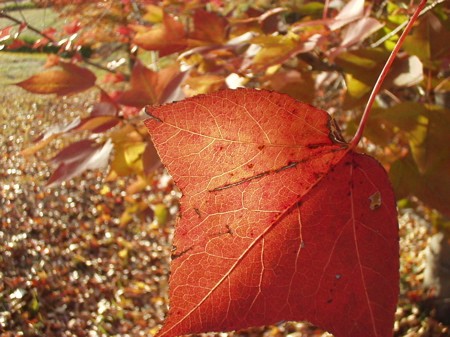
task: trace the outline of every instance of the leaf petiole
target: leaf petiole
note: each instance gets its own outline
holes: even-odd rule
[[[391,53],[378,78],[373,88],[363,113],[360,123],[356,132],[352,140],[350,141],[349,148],[352,149],[356,148],[358,144],[361,139],[371,111],[371,109],[374,103],[376,96],[379,92],[383,82],[388,73],[391,68],[394,61],[406,37],[409,33],[413,25],[417,19],[422,10],[425,6],[427,1],[425,0],[421,0],[421,1],[409,21]]]

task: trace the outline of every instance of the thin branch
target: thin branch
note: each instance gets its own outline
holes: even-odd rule
[[[351,141],[349,148],[354,149],[358,144],[363,134],[365,126],[367,123],[376,96],[379,92],[382,84],[390,69],[406,37],[409,33],[418,17],[425,5],[427,0],[421,0],[413,15],[407,23],[406,27],[390,55],[379,76],[377,80],[371,93],[364,111],[359,125],[354,137]]]
[[[0,17],[2,17],[14,22],[19,25],[26,24],[28,29],[49,40],[50,42],[55,43],[57,42],[51,37],[44,33],[38,29],[30,25],[25,21],[22,21],[15,18],[11,16],[3,11],[0,11]]]
[[[32,31],[46,39],[53,45],[58,45],[58,41],[57,41],[53,38],[40,30],[24,21],[19,20],[11,16],[3,11],[0,11],[0,18],[2,17],[7,19],[19,25],[26,24],[28,29]],[[100,64],[91,61],[85,58],[83,58],[83,62],[96,68],[101,70],[115,74],[117,73],[117,71],[109,68]]]

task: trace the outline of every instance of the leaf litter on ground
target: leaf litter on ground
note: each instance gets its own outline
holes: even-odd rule
[[[172,225],[160,226],[149,219],[145,221],[135,219],[125,227],[117,224],[124,205],[126,181],[106,182],[100,172],[88,172],[83,176],[51,189],[43,187],[50,174],[46,160],[63,144],[58,143],[33,157],[25,159],[18,153],[58,118],[72,119],[88,106],[89,96],[76,96],[55,100],[51,98],[39,98],[23,92],[17,95],[16,89],[6,88],[0,96],[1,105],[0,146],[3,154],[0,169],[0,331],[2,337],[22,335],[33,336],[134,336],[153,335],[158,331],[167,312],[167,278],[172,236]],[[424,262],[424,250],[430,230],[422,218],[413,211],[406,211],[400,218],[402,292],[398,309],[395,336],[422,337],[450,336],[449,329],[422,312],[420,305],[411,299],[420,288]],[[281,322],[274,326],[246,330],[215,336],[289,336],[294,337],[331,335],[303,322]],[[150,202],[166,204],[168,208],[176,209],[179,195],[162,170],[159,176],[167,182],[165,187],[155,188],[149,193]]]

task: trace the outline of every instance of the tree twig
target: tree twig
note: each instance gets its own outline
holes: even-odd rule
[[[32,31],[46,39],[53,45],[57,46],[59,42],[54,39],[54,38],[50,36],[33,26],[28,24],[26,21],[22,21],[15,18],[11,16],[3,11],[0,11],[0,18],[2,17],[7,19],[19,25],[26,24],[28,29]],[[88,60],[88,59],[83,57],[82,61],[91,66],[101,70],[115,74],[117,73],[117,71],[92,61]]]
[[[36,28],[28,24],[27,22],[19,20],[11,16],[3,11],[0,11],[0,17],[6,18],[7,19],[20,25],[25,24],[26,24],[28,29],[49,40],[50,42],[55,43],[57,42],[53,39],[53,38]]]
[[[375,96],[379,93],[381,86],[391,67],[406,37],[409,33],[418,17],[425,5],[427,0],[422,0],[419,4],[411,18],[407,22],[406,27],[396,44],[384,66],[373,88],[364,111],[359,125],[354,137],[349,144],[349,149],[355,149],[361,139],[371,111],[371,109],[375,101]]]

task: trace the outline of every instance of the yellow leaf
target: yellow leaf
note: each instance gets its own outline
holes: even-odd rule
[[[124,151],[124,158],[127,165],[129,167],[134,171],[137,172],[142,172],[143,170],[143,164],[142,155],[145,149],[146,145],[146,143],[142,142],[140,143],[136,143],[130,144],[125,146]]]
[[[371,90],[371,87],[357,78],[351,74],[347,74],[345,75],[347,86],[348,92],[351,96],[356,98],[360,98],[366,94]]]
[[[169,214],[167,207],[163,204],[156,204],[154,208],[155,219],[159,225],[164,225],[166,224],[168,220]]]
[[[224,77],[216,75],[209,74],[205,75],[197,76],[192,76],[188,78],[185,82],[186,86],[184,90],[187,96],[194,96],[199,94],[203,94],[219,90],[225,85],[225,81]]]
[[[128,253],[129,253],[128,249],[125,248],[125,249],[120,250],[118,254],[119,257],[123,259],[127,259],[128,257]]]
[[[143,139],[142,135],[138,132],[136,130],[132,125],[128,124],[125,125],[125,126],[117,130],[115,130],[110,133],[110,137],[113,143],[117,146],[123,144],[123,143],[138,142],[142,141]]]
[[[121,176],[126,176],[130,175],[132,171],[127,164],[125,157],[124,148],[123,146],[116,146],[115,148],[114,155],[113,159],[111,163],[111,171],[116,175],[120,177]]]
[[[158,23],[162,22],[164,13],[162,8],[163,7],[150,4],[150,5],[145,6],[145,10],[146,14],[143,17],[143,19],[149,22],[154,23]]]

